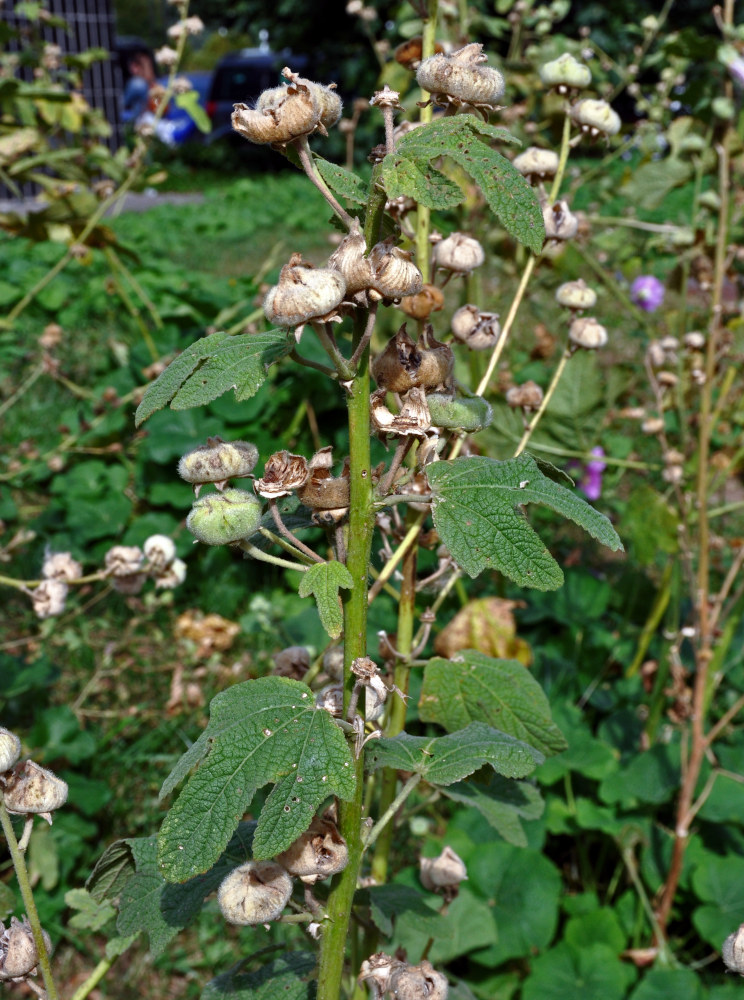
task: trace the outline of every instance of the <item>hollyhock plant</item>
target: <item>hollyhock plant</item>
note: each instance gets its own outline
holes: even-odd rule
[[[652,312],[659,308],[663,302],[665,291],[664,285],[659,279],[652,275],[643,275],[636,278],[630,288],[631,300],[644,311]]]

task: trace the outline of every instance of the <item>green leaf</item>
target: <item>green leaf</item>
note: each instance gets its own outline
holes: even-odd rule
[[[85,886],[95,901],[101,902],[105,900],[112,901],[117,899],[127,882],[135,872],[135,864],[129,840],[119,840],[110,845],[98,861],[87,880]]]
[[[343,626],[343,613],[338,589],[353,589],[353,579],[347,568],[341,563],[334,560],[313,565],[304,573],[299,585],[299,596],[303,598],[313,594],[316,600],[319,614],[323,626],[331,638],[335,639],[340,636]]]
[[[106,900],[98,901],[85,889],[71,889],[65,895],[65,904],[76,912],[67,922],[69,926],[82,930],[99,931],[115,917],[115,908]]]
[[[113,960],[122,955],[134,942],[137,938],[137,934],[126,936],[116,936],[108,940],[105,947],[105,954],[106,958]]]
[[[197,91],[192,89],[182,94],[177,94],[174,99],[176,105],[181,109],[185,110],[197,127],[202,133],[207,134],[211,132],[212,126],[211,120],[204,109],[199,102],[199,95]]]
[[[741,915],[744,911],[744,858],[729,855],[728,857],[716,857],[708,858],[695,869],[692,876],[692,886],[697,896],[706,904],[695,909],[693,916],[693,924],[703,939],[715,949],[720,949],[723,942],[728,935],[737,929],[742,921]]]
[[[512,778],[526,777],[544,759],[542,753],[508,735],[479,722],[473,722],[463,730],[444,737],[416,737],[403,733],[394,738],[377,740],[366,755],[370,770],[388,767],[420,774],[430,783],[448,785],[461,780],[486,764],[502,775]]]
[[[537,957],[532,963],[531,973],[525,981],[522,993],[523,1000],[574,1000],[577,996],[597,998],[604,1000],[623,1000],[636,974],[633,967],[622,962],[609,947],[603,944],[594,944],[580,949],[563,943]]]
[[[239,335],[232,337],[221,331],[199,340],[184,350],[146,390],[134,417],[137,427],[156,411],[170,403],[172,409],[181,410],[209,403],[230,389],[234,389],[237,401],[243,401],[253,396],[265,380],[269,366],[288,354],[292,348],[285,330],[271,330],[264,333]]]
[[[268,859],[287,848],[309,825],[321,801],[334,794],[348,801],[354,794],[355,780],[352,756],[342,732],[328,712],[316,709],[313,693],[302,683],[285,678],[266,677],[238,684],[216,696],[210,704],[210,722],[198,741],[184,754],[161,791],[161,796],[171,790],[195,764],[202,760],[165,819],[158,838],[160,867],[168,881],[180,882],[210,868],[224,848],[259,787],[271,782],[276,783],[263,807],[253,843],[254,858]]]
[[[439,918],[437,911],[428,906],[422,893],[409,886],[393,883],[384,885],[374,886],[359,892],[354,899],[369,903],[371,918],[380,931],[387,937],[392,935],[395,921],[405,913],[411,913],[418,924],[423,924],[425,928],[436,923]]]
[[[443,793],[449,798],[466,806],[471,806],[478,810],[505,841],[516,846],[527,847],[527,839],[520,820],[536,820],[543,814],[544,802],[538,789],[527,782],[503,778],[499,775],[493,774],[488,784],[482,784],[476,781],[459,782],[442,789]]]
[[[441,539],[460,567],[473,578],[486,568],[497,569],[519,585],[544,590],[557,589],[563,582],[562,571],[525,518],[521,508],[528,503],[542,504],[570,519],[613,550],[622,549],[622,544],[609,520],[574,493],[545,476],[531,456],[524,454],[517,458],[504,461],[478,456],[438,462],[427,467],[427,477],[433,493],[432,509],[434,522]]]
[[[705,995],[700,978],[691,969],[681,968],[674,969],[654,968],[646,973],[638,986],[630,995],[629,1000],[668,1000],[672,997],[676,1000],[702,1000]]]
[[[316,960],[312,952],[290,951],[254,972],[249,973],[241,971],[243,963],[210,981],[202,992],[200,1000],[222,1000],[225,996],[231,1000],[278,1000],[315,1000],[317,982],[308,978],[315,968]]]
[[[465,195],[457,186],[431,167],[430,162],[447,155],[468,173],[479,186],[490,208],[513,237],[537,253],[542,250],[545,234],[542,212],[535,191],[506,158],[488,145],[489,140],[516,141],[507,131],[481,122],[472,115],[461,115],[439,120],[412,130],[400,140],[394,153],[388,154],[383,161],[382,170],[386,190],[390,198],[406,195],[434,208],[450,208],[464,199]]]
[[[339,165],[330,162],[321,157],[314,155],[313,159],[316,167],[324,181],[335,193],[343,198],[360,205],[365,205],[368,197],[368,186],[363,179],[351,171]]]
[[[465,882],[460,888],[459,894],[447,909],[446,913],[435,914],[435,922],[422,922],[418,916],[410,913],[402,914],[395,929],[393,943],[403,947],[409,955],[409,961],[421,958],[429,944],[428,958],[437,966],[441,966],[460,956],[490,945],[497,939],[497,932],[489,904],[474,894]]]
[[[451,659],[432,658],[426,666],[419,704],[421,721],[437,723],[450,732],[463,728],[473,721],[482,722],[531,745],[547,756],[564,750],[568,744],[552,720],[549,703],[539,684],[519,661],[495,659],[474,650],[464,650]]]
[[[11,888],[4,882],[0,882],[0,921],[4,921],[14,912],[16,904],[15,894]]]

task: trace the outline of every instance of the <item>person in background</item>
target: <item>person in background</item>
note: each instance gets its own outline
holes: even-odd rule
[[[149,106],[149,93],[152,86],[157,82],[152,58],[147,52],[136,52],[130,58],[126,66],[130,75],[125,86],[123,98],[122,120],[126,123],[135,123],[147,110],[152,110]]]

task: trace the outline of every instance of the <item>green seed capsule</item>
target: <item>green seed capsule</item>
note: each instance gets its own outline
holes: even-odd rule
[[[253,494],[243,490],[232,488],[217,494],[209,494],[201,497],[194,503],[186,521],[186,526],[199,541],[209,545],[221,545],[237,541],[253,535],[259,527],[262,515],[262,505]]]
[[[432,425],[447,429],[458,429],[471,432],[479,430],[489,425],[492,418],[492,412],[490,404],[482,397],[478,396],[470,397],[454,397],[439,393],[428,394],[426,398],[430,413]]]

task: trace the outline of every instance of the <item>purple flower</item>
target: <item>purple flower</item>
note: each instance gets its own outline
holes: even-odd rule
[[[737,84],[744,86],[744,58],[738,56],[731,60],[727,65],[728,70]]]
[[[631,300],[644,311],[652,312],[659,308],[664,301],[665,288],[663,283],[653,275],[643,275],[636,278],[632,284],[630,290]]]
[[[605,454],[604,449],[600,446],[592,448],[591,455],[596,456],[585,465],[585,475],[581,483],[580,487],[589,500],[596,501],[601,496],[602,486],[602,474],[606,467],[606,463],[602,460]]]

